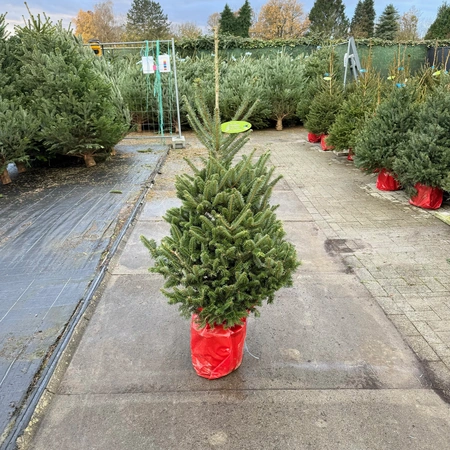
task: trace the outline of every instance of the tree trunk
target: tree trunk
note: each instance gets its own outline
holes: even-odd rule
[[[26,172],[26,167],[25,163],[21,162],[17,162],[15,163],[19,174],[20,173]]]
[[[85,154],[83,155],[86,167],[91,167],[96,165],[95,159],[94,158],[92,154]]]
[[[138,133],[142,133],[143,129],[142,131],[142,123],[137,123],[137,131]]]
[[[283,119],[282,117],[278,117],[277,119],[276,130],[279,131],[283,130]]]
[[[117,153],[115,148],[112,148],[110,152],[110,156],[116,156],[116,152]]]
[[[7,170],[8,169],[4,169],[3,173],[0,174],[0,180],[2,184],[7,184],[11,183],[11,179]]]

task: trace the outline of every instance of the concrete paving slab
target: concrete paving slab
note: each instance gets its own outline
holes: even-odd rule
[[[450,439],[450,414],[447,406],[429,391],[419,390],[366,390],[324,391],[312,390],[300,391],[284,390],[278,391],[224,390],[220,392],[195,392],[190,389],[184,392],[149,393],[87,396],[83,395],[59,396],[53,401],[39,434],[30,449],[37,450],[88,450],[97,449],[120,450],[126,449],[141,450],[184,450],[232,448],[246,450],[283,450],[287,449],[336,450],[376,450],[385,449],[408,450],[447,450]]]

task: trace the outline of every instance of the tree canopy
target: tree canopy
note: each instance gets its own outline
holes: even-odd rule
[[[150,40],[163,39],[168,37],[170,33],[170,24],[159,3],[149,0],[133,0],[131,7],[127,14],[126,31],[128,39],[137,40]]]
[[[359,0],[355,9],[354,15],[351,21],[351,31],[352,35],[356,38],[365,38],[372,37],[374,33],[374,29],[376,13],[374,7],[374,0]]]
[[[283,38],[287,39],[292,38],[297,38],[305,34],[309,25],[309,20],[304,12],[303,5],[296,0],[269,0],[261,9],[257,21],[251,31],[252,36],[257,38],[268,39]]]
[[[397,10],[393,4],[388,4],[381,15],[375,31],[375,37],[386,40],[394,40],[397,36],[399,29],[399,14]]]
[[[349,23],[348,19],[345,14],[345,7],[342,0],[316,0],[309,14],[310,26],[310,32],[313,34],[319,34],[326,38],[339,38],[346,37],[348,33]]]
[[[437,17],[428,30],[425,36],[425,39],[445,39],[450,37],[450,5],[445,2],[438,9]]]

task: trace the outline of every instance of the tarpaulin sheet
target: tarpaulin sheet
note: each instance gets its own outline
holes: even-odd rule
[[[196,322],[197,316],[193,314],[191,322],[191,354],[193,367],[199,376],[209,379],[216,379],[227,375],[239,367],[242,361],[246,334],[246,318],[242,319],[243,325],[241,326],[237,325],[226,329],[221,325],[216,325],[213,329],[208,325],[201,329]]]
[[[426,209],[437,209],[441,206],[443,199],[443,190],[439,188],[434,188],[417,183],[415,187],[417,191],[417,195],[412,197],[409,201],[410,204]]]
[[[0,186],[0,435],[18,411],[25,396],[49,350],[56,342],[82,300],[120,223],[124,222],[153,170],[167,151],[167,147],[148,140],[125,140],[115,147],[118,155],[89,169],[83,166],[59,168],[34,169],[22,174],[12,173],[13,183]]]

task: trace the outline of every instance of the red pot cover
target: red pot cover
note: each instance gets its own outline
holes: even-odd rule
[[[415,186],[418,192],[416,196],[412,197],[408,202],[412,205],[427,209],[437,209],[441,206],[443,199],[443,191],[439,188],[434,188],[417,183]]]
[[[389,173],[386,169],[382,169],[379,173],[377,179],[376,185],[377,189],[385,191],[395,191],[400,189],[400,183],[392,176],[390,172]]]
[[[321,138],[321,144],[322,150],[327,151],[327,150],[331,150],[335,147],[329,146],[326,142],[327,137],[328,139],[328,135],[322,135]]]
[[[315,143],[316,143],[320,142],[321,138],[322,135],[317,135],[313,133],[308,133],[308,142]]]
[[[242,318],[243,326],[237,325],[228,329],[224,329],[222,325],[216,325],[213,329],[208,325],[203,328],[198,328],[198,324],[195,323],[197,316],[193,315],[191,322],[191,354],[193,367],[199,376],[209,379],[216,379],[227,375],[239,367],[242,361],[246,332],[246,318]]]
[[[353,154],[354,156],[352,149],[349,149],[349,152],[347,158],[348,161],[353,161]]]

